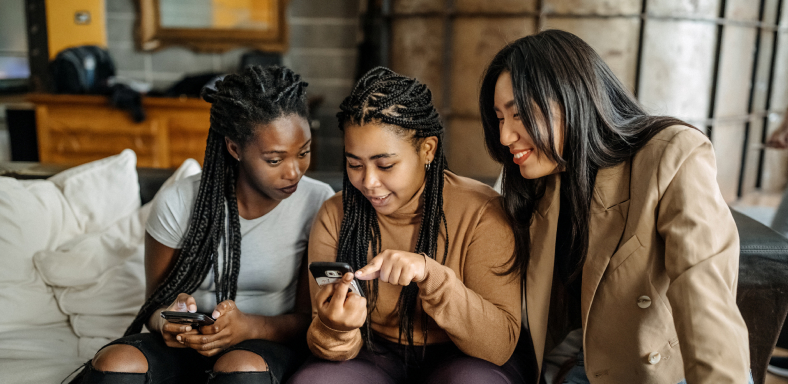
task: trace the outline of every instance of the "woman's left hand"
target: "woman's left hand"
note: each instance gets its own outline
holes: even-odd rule
[[[218,304],[212,314],[212,317],[217,320],[214,324],[203,326],[199,329],[201,334],[189,335],[182,334],[178,336],[183,344],[198,351],[201,355],[208,356],[213,356],[227,348],[250,338],[249,320],[247,315],[240,311],[232,300],[227,300]]]
[[[413,282],[421,282],[425,279],[426,260],[424,255],[403,251],[385,250],[371,260],[368,265],[356,271],[355,277],[361,280],[369,280],[376,279],[394,285],[406,286]]]

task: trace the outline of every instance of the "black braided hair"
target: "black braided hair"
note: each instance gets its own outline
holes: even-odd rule
[[[203,88],[202,98],[211,104],[210,122],[203,169],[199,189],[180,253],[173,268],[143,305],[135,319],[126,331],[125,335],[139,333],[142,327],[156,310],[173,302],[180,292],[192,293],[198,288],[213,267],[217,302],[235,298],[240,264],[241,248],[240,222],[235,187],[238,168],[238,161],[230,155],[226,148],[225,136],[243,147],[254,137],[257,128],[284,116],[295,115],[309,119],[305,89],[308,84],[301,80],[300,76],[287,68],[278,66],[249,66],[242,73],[229,75],[216,83],[216,88]],[[217,263],[218,249],[226,234],[221,272]],[[227,216],[229,229],[223,227]],[[225,214],[225,201],[230,212]]]
[[[347,124],[362,125],[372,122],[388,124],[396,129],[399,136],[411,138],[416,149],[424,138],[434,136],[438,138],[437,150],[426,176],[426,183],[423,194],[423,214],[415,253],[423,253],[436,260],[440,230],[443,223],[445,235],[444,251],[441,262],[445,262],[448,251],[448,231],[443,206],[444,171],[447,167],[442,141],[444,129],[439,116],[432,103],[430,90],[415,79],[405,77],[383,67],[377,67],[366,73],[358,82],[350,95],[342,103],[337,117],[342,131]],[[373,256],[381,252],[381,236],[376,212],[367,199],[350,182],[345,167],[343,187],[343,206],[344,216],[341,226],[336,260],[348,262],[356,271],[367,264],[370,245]],[[415,282],[402,289],[397,306],[399,314],[399,338],[401,343],[404,334],[411,351],[413,348],[413,317],[416,310],[419,289]],[[371,347],[371,337],[370,318],[375,306],[378,289],[377,279],[363,285],[368,299],[368,318],[362,331],[366,344]],[[425,341],[427,337],[426,318],[425,314],[421,325]]]

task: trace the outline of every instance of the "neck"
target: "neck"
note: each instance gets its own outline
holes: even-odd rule
[[[250,220],[258,218],[268,213],[276,207],[281,201],[272,199],[250,183],[247,175],[242,166],[238,166],[238,175],[236,183],[236,193],[239,215],[246,220]]]

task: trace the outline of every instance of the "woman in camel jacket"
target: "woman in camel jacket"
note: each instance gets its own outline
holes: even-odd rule
[[[547,31],[515,41],[498,53],[485,74],[480,99],[487,149],[504,167],[503,188],[504,204],[516,235],[515,268],[522,274],[525,288],[523,323],[529,328],[535,352],[534,372],[545,372],[546,362],[558,351],[565,353],[573,338],[580,341],[557,376],[558,383],[746,383],[749,378],[748,333],[735,301],[738,271],[739,243],[736,226],[717,186],[715,158],[711,143],[700,131],[674,118],[648,116],[593,50],[575,35],[559,31]]]

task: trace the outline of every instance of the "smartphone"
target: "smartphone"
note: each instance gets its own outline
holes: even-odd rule
[[[214,324],[215,319],[206,314],[200,313],[170,311],[161,311],[161,317],[171,323],[191,325],[194,328],[201,326]]]
[[[318,285],[322,286],[340,281],[345,273],[353,273],[354,272],[348,263],[341,262],[313,262],[308,265],[309,270]],[[355,277],[351,283],[349,291],[353,292],[363,297],[365,297],[358,281]]]

